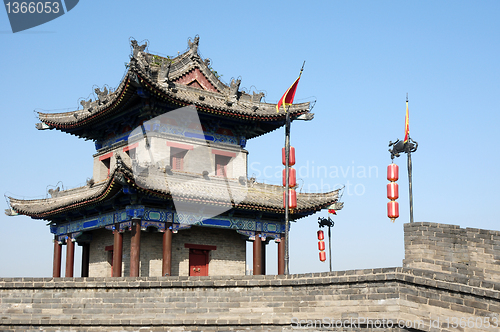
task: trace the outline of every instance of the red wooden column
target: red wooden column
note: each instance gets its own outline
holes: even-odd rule
[[[255,239],[253,245],[253,275],[261,275],[262,273],[262,242],[260,237],[259,236],[259,232],[255,232]]]
[[[66,264],[66,266],[65,277],[73,277],[74,265],[74,250],[75,245],[70,236],[69,235],[66,241],[67,245]]]
[[[163,234],[163,252],[162,263],[163,261],[162,270],[162,276],[169,276],[171,275],[171,271],[172,249],[172,229],[170,229],[170,228],[172,224],[170,223],[166,223],[165,227],[165,231]]]
[[[140,243],[141,223],[141,219],[132,219],[131,243],[130,254],[130,277],[139,277],[140,267]]]
[[[81,277],[87,277],[89,276],[89,272],[90,248],[90,243],[83,243],[81,244],[82,248],[82,258],[81,273]]]
[[[62,250],[62,246],[63,245],[59,244],[57,234],[54,239],[54,248],[53,269],[53,277],[58,279],[61,275],[61,262]]]
[[[285,267],[285,238],[284,234],[281,234],[281,240],[282,241],[278,242],[278,275],[284,275]]]
[[[113,257],[113,269],[112,276],[115,277],[121,277],[122,275],[122,265],[123,243],[123,234],[119,232],[119,224],[117,224],[113,233],[114,234]]]
[[[261,248],[262,246],[261,253],[261,274],[264,275],[266,274],[266,243],[265,241],[261,241]]]

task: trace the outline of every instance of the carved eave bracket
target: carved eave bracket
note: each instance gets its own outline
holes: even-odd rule
[[[5,214],[8,216],[16,216],[20,214],[13,209],[11,208],[7,209],[5,209]]]
[[[43,122],[39,122],[41,123],[36,123],[35,126],[37,130],[43,130],[52,129],[54,128],[48,125]]]

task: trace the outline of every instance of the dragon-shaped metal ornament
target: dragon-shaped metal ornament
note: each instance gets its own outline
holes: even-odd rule
[[[401,152],[402,153],[412,153],[416,151],[418,147],[418,143],[410,138],[408,138],[408,140],[405,144],[405,142],[398,139],[394,142],[390,141],[389,143],[389,147],[393,146],[391,147],[393,148],[388,150],[391,154],[391,158],[393,161],[395,157],[400,157]]]

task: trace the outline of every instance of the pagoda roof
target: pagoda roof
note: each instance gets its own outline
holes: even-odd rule
[[[37,124],[37,129],[56,129],[88,139],[98,140],[99,131],[91,130],[94,126],[116,119],[128,112],[130,108],[148,98],[152,98],[156,101],[175,108],[194,104],[201,114],[232,119],[238,122],[259,123],[261,128],[247,134],[247,138],[255,137],[276,129],[284,124],[286,113],[282,107],[277,113],[275,104],[262,102],[265,93],[255,93],[251,95],[239,89],[241,79],[233,79],[230,85],[223,83],[215,71],[211,68],[209,59],[202,60],[197,51],[199,39],[197,36],[193,42],[189,41],[189,49],[184,53],[173,58],[159,56],[145,52],[146,44],[138,45],[136,41],[132,40],[133,53],[127,71],[119,85],[114,91],[95,89],[98,100],[81,101],[82,109],[61,113],[37,113],[41,123]],[[310,102],[290,105],[288,110],[292,119],[310,112]],[[151,117],[157,112],[165,112],[165,108],[151,106]]]
[[[283,187],[279,186],[254,182],[250,180],[230,179],[215,177],[205,177],[198,175],[185,173],[170,177],[164,170],[149,168],[147,172],[140,175],[135,174],[130,166],[120,161],[107,179],[99,183],[59,192],[51,198],[30,200],[17,199],[8,197],[12,211],[18,214],[26,215],[34,218],[50,220],[65,213],[96,206],[122,192],[125,187],[137,191],[143,195],[154,197],[161,200],[169,201],[173,199],[171,187],[176,186],[176,192],[182,191],[182,195],[176,194],[174,199],[198,204],[216,206],[229,205],[230,209],[267,212],[274,214],[284,214],[283,199]],[[326,193],[297,193],[297,207],[290,216],[291,220],[298,219],[311,214],[337,202],[339,197],[339,189]],[[238,196],[243,199],[238,203],[227,199],[227,189],[230,185],[233,198]],[[10,210],[6,210],[8,215]]]

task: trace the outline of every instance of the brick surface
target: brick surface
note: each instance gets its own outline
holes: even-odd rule
[[[454,274],[459,274],[469,277],[478,277],[487,281],[500,282],[500,250],[492,244],[500,242],[500,232],[467,228],[463,229],[455,225],[450,225],[427,223],[404,224],[405,230],[405,258],[402,266]]]
[[[497,315],[500,307],[500,293],[493,289],[483,289],[480,280],[475,287],[465,284],[460,288],[446,280],[446,274],[402,268],[334,272],[318,275],[291,275],[286,277],[293,285],[278,284],[275,276],[236,276],[197,278],[176,277],[154,278],[122,278],[117,281],[107,278],[89,278],[89,283],[82,282],[77,278],[55,282],[51,279],[24,279],[21,288],[0,287],[1,311],[0,330],[24,331],[24,325],[49,331],[76,331],[80,328],[86,331],[125,331],[133,326],[137,331],[166,325],[171,330],[187,331],[195,329],[232,330],[259,330],[265,321],[269,331],[279,331],[288,329],[294,317],[304,320],[321,320],[325,317],[342,320],[348,317],[379,319],[397,318],[406,315],[413,320],[429,321],[431,313],[442,313],[448,317],[461,317],[465,314],[472,316],[481,315]],[[331,282],[343,274],[367,277],[347,282]],[[36,298],[42,301],[37,309],[34,303],[18,301]],[[1,279],[0,283],[5,286],[16,282],[11,279]],[[372,326],[368,326],[348,331],[372,331]],[[231,281],[231,285],[214,283],[222,278]],[[189,283],[189,287],[171,287],[176,283]],[[162,279],[170,282],[167,287],[162,286]],[[434,282],[431,290],[429,282]]]

